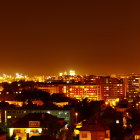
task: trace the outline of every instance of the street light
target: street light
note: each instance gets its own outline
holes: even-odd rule
[[[119,124],[120,123],[119,120],[116,120],[116,124]]]
[[[78,113],[77,112],[75,113],[76,119],[76,125],[77,123],[77,119]]]
[[[139,104],[137,102],[136,107],[138,109]]]

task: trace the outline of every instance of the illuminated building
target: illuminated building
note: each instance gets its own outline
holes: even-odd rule
[[[90,100],[99,100],[114,99],[118,98],[121,99],[125,97],[125,85],[122,83],[117,83],[119,84],[114,83],[96,84],[71,84],[67,83],[69,84],[50,84],[38,85],[36,88],[40,89],[47,92],[52,93],[50,94],[57,93],[64,93],[66,97],[74,98],[80,100],[87,98]]]
[[[39,76],[35,75],[37,76],[33,76],[29,77],[29,76],[18,73],[14,73],[16,74],[14,75],[13,76],[4,74],[1,76],[0,77],[0,83],[5,82],[11,83],[15,81],[21,81],[19,80],[29,81],[40,82],[44,82],[45,80],[45,76],[43,75]]]
[[[10,138],[14,133],[16,135],[16,139],[29,140],[27,139],[31,137],[32,136],[38,136],[42,134],[44,132],[42,131],[50,132],[52,129],[55,130],[55,133],[52,134],[58,133],[56,132],[59,131],[63,128],[64,128],[64,127],[66,123],[63,119],[60,119],[56,117],[46,113],[40,114],[42,113],[36,113],[35,115],[33,114],[29,114],[25,116],[22,118],[18,119],[13,123],[12,124],[9,128],[9,134]],[[54,124],[56,125],[53,125]]]
[[[117,99],[115,98],[123,99],[125,96],[125,85],[123,84],[101,84],[101,92],[104,96],[104,100],[111,99]]]
[[[140,76],[134,75],[132,75],[128,77],[127,82],[127,97],[131,98],[134,97],[139,96],[140,90]]]
[[[64,119],[68,124],[69,125],[73,125],[74,123],[74,112],[73,108],[69,109],[60,109],[62,108],[58,109],[60,108],[54,109],[49,109],[43,108],[45,109],[41,108],[41,110],[38,106],[36,109],[32,108],[25,108],[19,107],[21,108],[14,108],[16,109],[8,108],[1,108],[0,111],[0,123],[7,124],[8,122],[17,118],[17,119],[20,118],[24,117],[24,116],[29,114],[32,113],[32,114],[39,113],[46,113],[50,114],[59,118],[64,118]]]
[[[113,78],[109,76],[100,76],[99,78],[98,76],[97,83],[98,84],[101,86],[101,92],[103,96],[103,100],[113,99],[120,98],[118,99],[123,99],[125,96],[125,91],[126,93],[125,87],[125,83],[124,85],[123,79],[119,78],[114,78],[113,76]]]
[[[17,73],[13,76],[5,74],[4,73],[1,77],[0,75],[0,83],[4,82],[11,83],[15,81],[19,81],[22,80],[26,81],[30,80],[28,76],[26,75],[21,74]]]
[[[10,101],[4,101],[10,104],[11,105],[15,105],[17,107],[22,107],[24,103],[25,104],[27,105],[28,104],[28,100],[24,101],[17,101],[14,100]],[[40,106],[44,105],[43,101],[39,100],[32,100],[32,103],[38,106]]]
[[[40,89],[44,91],[51,93],[49,94],[58,93],[63,93],[68,97],[75,98],[81,100],[85,98],[87,98],[90,100],[102,100],[118,98],[122,98],[126,97],[126,91],[130,91],[127,93],[132,94],[131,91],[135,89],[136,90],[132,92],[134,93],[138,92],[139,88],[139,82],[138,84],[136,77],[135,79],[135,83],[133,79],[133,85],[131,81],[131,79],[127,80],[129,84],[127,86],[126,82],[124,82],[122,78],[119,78],[107,76],[101,76],[89,75],[83,76],[79,75],[75,75],[75,71],[71,70],[69,74],[66,75],[61,73],[61,75],[60,76],[52,77],[50,76],[46,78],[48,78],[45,83],[45,76],[34,76],[30,77],[22,75],[23,74],[16,73],[16,76],[11,78],[15,80],[15,81],[19,81],[22,79],[29,80],[33,80],[35,85],[35,88]],[[20,85],[18,91],[13,91],[16,93],[15,94],[19,92],[24,89]],[[7,81],[7,77],[10,78],[11,76],[3,75],[3,78],[6,78]],[[7,82],[11,82],[10,80]]]
[[[63,93],[63,85],[61,84],[39,84],[35,86],[37,87],[35,88],[42,90],[46,92],[49,92],[50,94],[57,93]]]
[[[140,98],[140,75],[132,73],[133,74],[125,75],[119,75],[118,77],[122,78],[125,85],[125,97],[128,97],[126,98],[131,99],[139,96]]]
[[[67,72],[61,73],[60,72],[58,77],[55,77],[55,80],[61,80],[65,81],[74,80],[77,76],[75,71],[74,70],[70,70],[67,74]]]
[[[70,76],[75,76],[76,75],[74,70],[70,70],[69,73]]]
[[[103,96],[100,91],[100,86],[98,85],[73,85],[69,84],[71,85],[64,85],[63,88],[63,92],[67,97],[74,98],[81,100],[87,98],[90,100],[102,100],[102,96]]]
[[[80,139],[78,140],[110,140],[110,130],[108,125],[100,121],[99,123],[99,121],[95,121],[95,122],[91,120],[87,122],[85,123],[87,124],[83,125],[84,126],[80,128],[80,133],[79,137]]]
[[[69,102],[53,102],[53,104],[57,105],[59,107],[63,107],[69,104]]]

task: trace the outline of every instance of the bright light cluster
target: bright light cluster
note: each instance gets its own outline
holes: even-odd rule
[[[71,70],[67,73],[68,72],[60,73],[59,72],[59,76],[68,75],[73,76],[77,75],[76,74],[75,70]]]

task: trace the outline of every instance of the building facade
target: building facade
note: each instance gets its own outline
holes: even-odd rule
[[[66,96],[71,98],[75,98],[79,100],[81,100],[87,98],[90,100],[102,100],[103,98],[103,96],[101,92],[100,85],[90,85],[84,84],[86,85],[82,84],[84,85],[69,85],[63,86],[63,92]]]

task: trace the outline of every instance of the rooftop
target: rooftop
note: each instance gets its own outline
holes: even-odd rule
[[[62,127],[66,124],[66,123],[63,118],[58,118],[47,113],[42,114],[42,113],[31,113],[27,115],[22,118],[18,119],[15,119],[12,124],[9,128],[31,128],[31,126],[29,126],[29,122],[32,121],[37,121],[39,122],[39,126],[37,127],[48,128],[51,124],[55,124],[55,126],[57,126],[61,128]]]
[[[109,126],[102,120],[88,120],[90,121],[86,122],[84,126],[80,128],[80,131],[102,131],[109,130]]]

